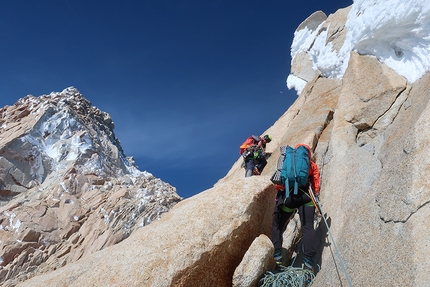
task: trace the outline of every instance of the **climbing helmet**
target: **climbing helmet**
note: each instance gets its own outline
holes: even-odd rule
[[[268,134],[264,135],[263,139],[268,143],[271,142],[272,138],[272,136]]]

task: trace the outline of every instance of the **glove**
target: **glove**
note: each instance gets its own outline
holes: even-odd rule
[[[283,185],[275,184],[275,188],[279,191],[280,189],[281,191],[286,189],[285,188]]]
[[[320,194],[318,193],[316,194],[314,194],[315,199],[318,204],[320,201],[320,197],[319,199]]]

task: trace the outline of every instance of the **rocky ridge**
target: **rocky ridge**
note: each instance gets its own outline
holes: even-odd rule
[[[108,114],[97,109],[74,88],[70,87],[61,92],[35,97],[30,95],[20,100],[14,105],[0,108],[0,283],[4,286],[13,286],[18,282],[38,274],[54,270],[89,254],[120,242],[129,236],[135,230],[156,220],[181,200],[173,187],[148,173],[139,171],[131,158],[126,157],[113,131],[114,123]]]

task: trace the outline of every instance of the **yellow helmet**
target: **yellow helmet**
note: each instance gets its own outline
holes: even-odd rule
[[[272,136],[268,134],[264,135],[263,139],[268,143],[271,142],[272,138]]]

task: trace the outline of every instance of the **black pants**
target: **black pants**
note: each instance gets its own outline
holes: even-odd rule
[[[252,176],[252,172],[255,166],[256,167],[257,167],[260,173],[262,172],[267,163],[267,161],[265,157],[264,156],[260,156],[256,159],[245,159],[245,169],[246,167],[245,177],[247,177]]]
[[[298,208],[299,215],[302,227],[302,241],[304,249],[304,256],[312,259],[316,253],[316,249],[314,243],[315,232],[314,225],[314,220],[315,206],[310,206],[306,205],[312,201],[309,196],[301,189],[299,189],[298,194],[294,196],[291,192],[284,204],[285,195],[285,191],[278,191],[277,198],[276,197],[277,202],[275,207],[272,228],[272,241],[276,251],[282,249],[283,240],[282,235],[286,228],[289,219],[292,215],[295,208]]]

